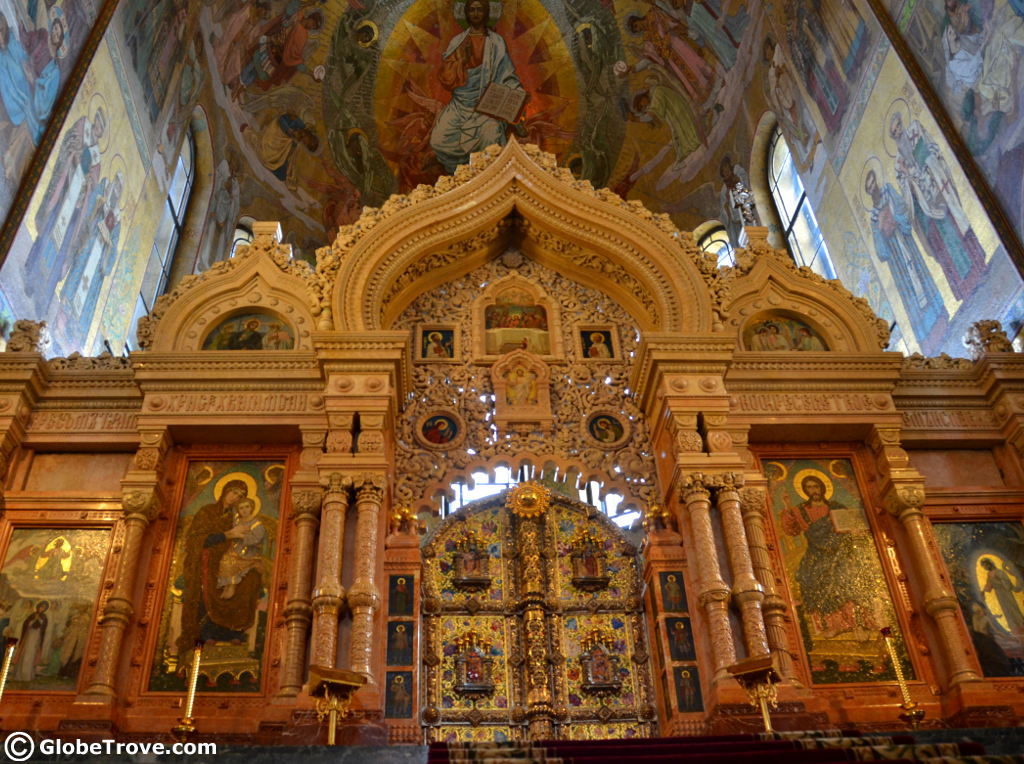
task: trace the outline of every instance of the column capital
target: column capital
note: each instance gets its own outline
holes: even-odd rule
[[[688,505],[694,495],[701,495],[706,501],[710,496],[710,486],[709,477],[703,473],[696,472],[681,476],[679,483],[679,491],[684,500]]]
[[[384,489],[387,483],[385,476],[381,473],[364,473],[357,476],[353,479],[354,485],[357,492],[357,499],[361,501],[366,500],[375,501],[379,504],[383,499]]]
[[[348,475],[338,472],[332,472],[325,481],[320,482],[325,483],[327,488],[326,492],[325,501],[337,501],[342,500],[339,494],[347,498],[348,491],[353,487],[354,480]]]
[[[745,486],[739,491],[740,497],[741,510],[744,515],[753,514],[763,514],[765,508],[767,493],[766,489],[761,486]]]
[[[892,485],[885,498],[885,508],[889,513],[898,518],[911,514],[921,514],[924,506],[926,496],[923,483],[907,483]]]
[[[307,486],[293,486],[291,496],[292,508],[296,520],[306,517],[316,520],[319,516],[324,496],[322,489]]]
[[[126,520],[133,517],[137,517],[147,523],[153,520],[159,512],[159,498],[155,490],[125,489],[122,495],[122,507],[123,515]]]

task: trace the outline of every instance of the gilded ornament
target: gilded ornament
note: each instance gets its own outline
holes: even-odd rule
[[[533,481],[517,484],[510,492],[507,501],[508,508],[516,515],[526,518],[533,518],[541,516],[548,510],[550,503],[550,490],[544,486]]]

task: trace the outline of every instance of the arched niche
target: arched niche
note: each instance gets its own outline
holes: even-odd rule
[[[874,314],[866,300],[854,296],[836,280],[826,280],[806,268],[798,268],[784,253],[769,248],[763,237],[767,229],[748,228],[757,238],[750,250],[737,254],[739,276],[733,283],[730,300],[726,307],[727,321],[738,340],[738,347],[743,350],[765,350],[765,347],[754,347],[749,341],[751,332],[760,322],[770,321],[773,316],[807,326],[817,335],[826,350],[844,352],[877,352],[887,347],[889,336],[888,324]]]
[[[312,271],[306,263],[292,261],[290,247],[280,244],[280,227],[275,223],[256,223],[254,227],[256,235],[252,245],[240,247],[234,258],[217,263],[201,275],[187,277],[170,293],[159,298],[152,313],[139,321],[138,340],[142,350],[198,352],[204,350],[204,343],[217,328],[241,320],[243,331],[250,316],[265,317],[262,322],[269,332],[272,324],[279,323],[293,339],[292,348],[286,348],[283,343],[267,343],[267,349],[312,350],[311,334],[316,326],[308,305],[314,299]],[[237,349],[258,349],[252,346]]]
[[[495,360],[500,356],[515,350],[527,351],[549,361],[560,359],[564,356],[559,308],[554,300],[535,285],[517,275],[510,275],[487,286],[475,303],[473,309],[474,355],[477,360]]]
[[[688,234],[680,233],[665,216],[652,214],[637,202],[626,202],[607,189],[594,190],[588,182],[576,180],[568,170],[558,168],[552,156],[512,141],[504,148],[491,147],[432,187],[420,186],[407,196],[394,196],[379,209],[367,209],[359,221],[342,229],[334,243],[317,252],[317,273],[325,284],[333,285],[323,291],[318,329],[352,331],[388,328],[419,294],[464,274],[500,254],[507,246],[515,246],[529,257],[611,296],[634,315],[641,330],[703,332],[717,329],[700,264],[704,259]]]

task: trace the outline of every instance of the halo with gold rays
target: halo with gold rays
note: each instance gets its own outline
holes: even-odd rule
[[[539,516],[547,510],[550,504],[550,491],[544,486],[533,481],[517,484],[510,492],[507,501],[507,505],[512,512],[517,515],[530,518]]]
[[[421,112],[432,121],[436,112],[449,102],[451,95],[437,80],[443,53],[452,39],[464,30],[454,14],[451,0],[421,0],[410,5],[383,45],[374,90],[374,116],[381,149],[393,168],[398,169],[397,157],[420,150],[425,161],[433,157],[428,142],[418,146],[402,145],[402,140],[409,140],[408,130],[397,129],[395,125],[408,124],[410,115]],[[518,78],[531,97],[524,107],[524,118],[546,111],[562,130],[570,133],[576,129],[580,106],[577,73],[572,55],[557,24],[539,0],[503,0],[503,11],[492,27],[505,41]],[[571,138],[553,136],[541,148],[564,157],[571,144]]]

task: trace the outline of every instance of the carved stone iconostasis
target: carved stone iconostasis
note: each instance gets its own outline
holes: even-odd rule
[[[733,268],[721,268],[666,219],[577,179],[536,148],[511,144],[479,154],[452,176],[371,209],[319,252],[316,269],[292,260],[277,224],[257,224],[254,243],[165,295],[139,324],[139,350],[127,358],[42,358],[43,327],[22,321],[0,361],[0,465],[4,470],[0,547],[0,620],[29,635],[5,701],[5,723],[43,732],[148,737],[165,734],[181,715],[187,654],[198,638],[205,652],[195,712],[199,732],[221,741],[316,742],[324,739],[306,681],[309,665],[353,670],[367,677],[338,731],[341,741],[370,743],[707,733],[759,723],[728,667],[741,659],[771,654],[780,673],[778,727],[892,726],[899,695],[877,629],[892,627],[910,694],[935,724],[1014,724],[1024,710],[1017,688],[1022,657],[1019,536],[1024,503],[1022,362],[989,326],[975,334],[976,360],[903,356],[885,351],[889,328],[839,283],[819,278],[767,246],[765,229],[752,228]],[[492,479],[509,474],[506,492],[459,507],[460,494]]]

